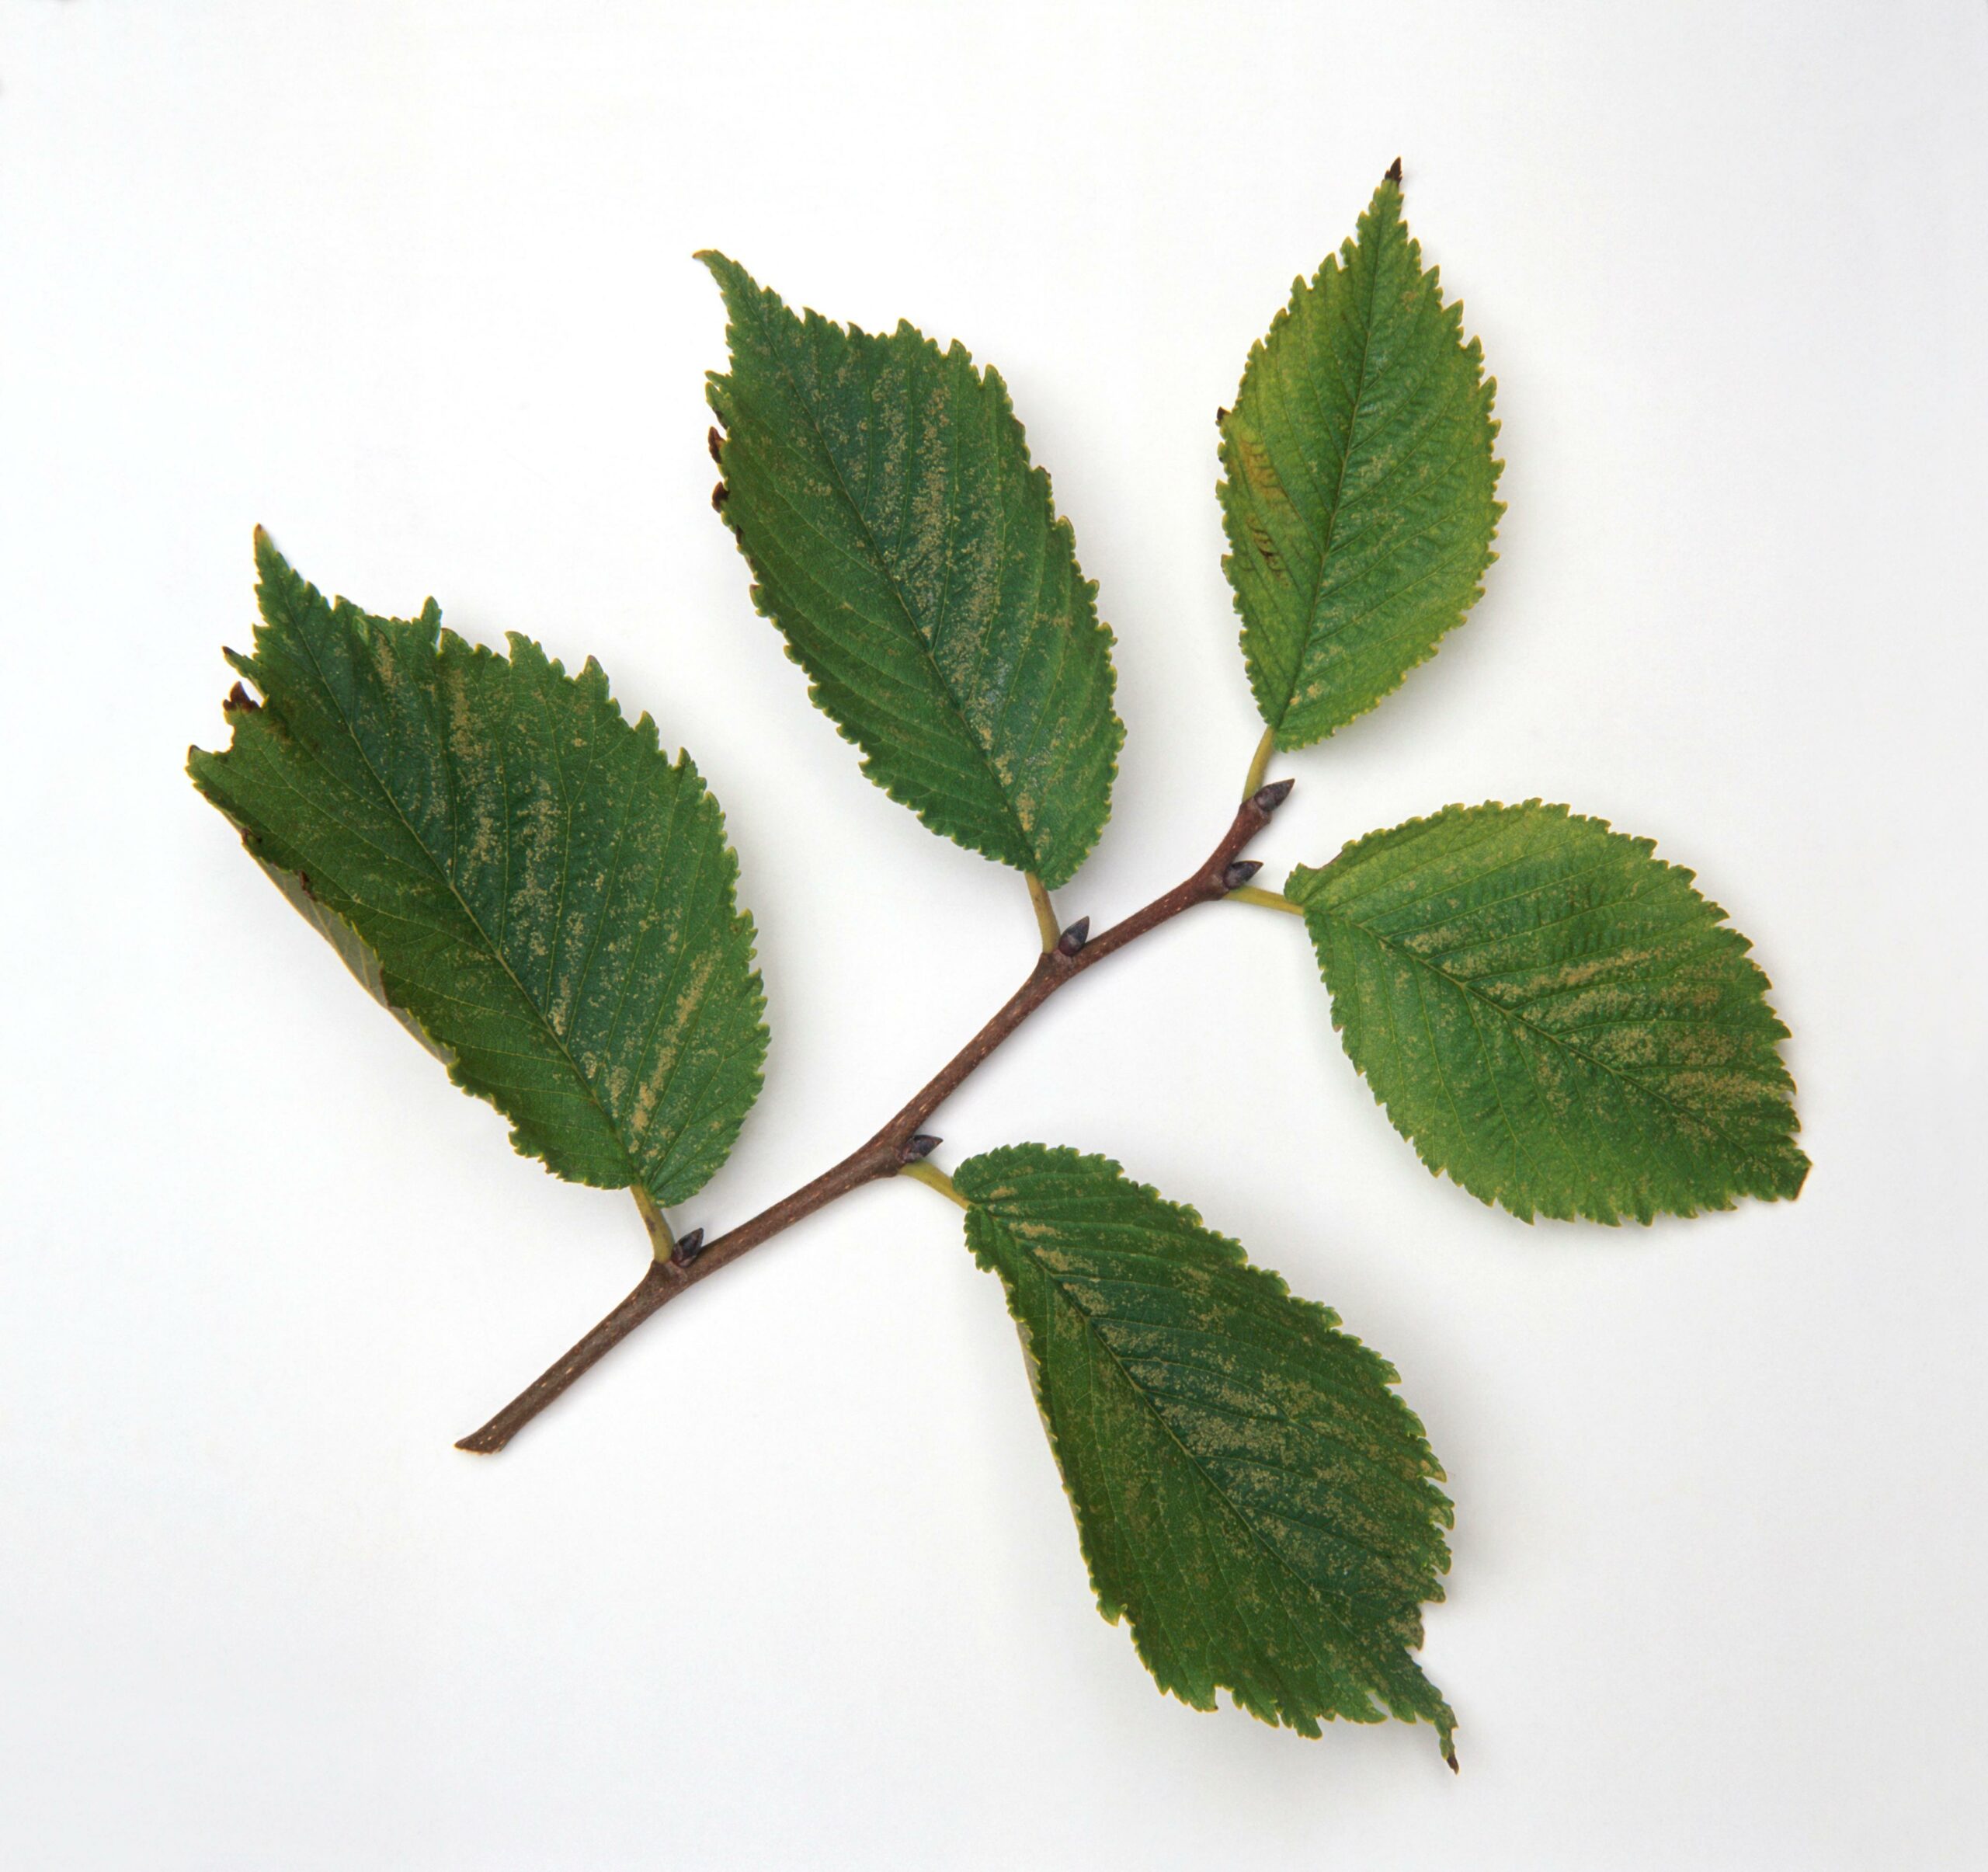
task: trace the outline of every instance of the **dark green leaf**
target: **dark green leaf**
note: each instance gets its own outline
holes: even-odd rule
[[[1692,889],[1692,873],[1653,858],[1652,844],[1538,802],[1451,809],[1350,844],[1329,866],[1294,871],[1286,890],[1303,907],[1348,1055],[1430,1167],[1519,1215],[1617,1220],[1731,1206],[1735,1197],[1793,1198],[1806,1174],[1789,1077],[1776,1048],[1787,1033],[1765,999],[1769,983],[1721,909]]]
[[[1441,1598],[1451,1511],[1420,1422],[1391,1388],[1396,1374],[1322,1307],[1292,1297],[1276,1274],[1249,1265],[1240,1247],[1100,1157],[1028,1144],[975,1157],[956,1173],[974,1254],[1004,1282],[1103,1613],[1129,1620],[1138,1653],[1162,1687],[1197,1708],[1213,1708],[1220,1687],[1259,1718],[1316,1736],[1320,1718],[1429,1720],[1451,1759],[1452,1714],[1409,1653],[1422,1642],[1422,1603]]]
[[[1428,656],[1479,596],[1498,516],[1492,382],[1483,379],[1479,344],[1462,342],[1461,304],[1444,305],[1437,271],[1425,271],[1402,221],[1399,176],[1391,171],[1358,224],[1358,235],[1294,294],[1249,355],[1236,406],[1222,422],[1220,496],[1231,552],[1224,562],[1243,622],[1242,640],[1252,690],[1279,748],[1295,749],[1317,741],[1374,706]]]
[[[245,844],[365,983],[449,1061],[451,1078],[512,1120],[513,1143],[568,1179],[611,1188],[636,1185],[664,1206],[690,1197],[723,1162],[756,1094],[766,1041],[750,919],[735,907],[736,860],[725,842],[721,812],[686,755],[669,762],[649,717],[625,722],[596,663],[569,677],[527,638],[513,635],[509,660],[441,630],[433,600],[416,622],[374,618],[341,600],[330,606],[257,533],[262,623],[252,656],[229,656],[262,698],[231,698],[229,749],[189,757],[195,783],[240,828]]]
[[[864,752],[864,771],[936,831],[1057,887],[1072,875],[1102,830],[1123,730],[1112,709],[1111,635],[1095,616],[1094,587],[1079,572],[1069,524],[1056,517],[1047,474],[1032,467],[1003,382],[992,368],[981,374],[957,342],[945,353],[906,323],[885,337],[793,312],[727,258],[704,254],[727,302],[732,371],[710,379],[710,402],[728,431],[721,444],[722,510],[756,575],[754,599],[810,677],[812,697]]]

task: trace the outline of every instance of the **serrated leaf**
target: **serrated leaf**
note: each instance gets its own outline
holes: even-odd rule
[[[1197,1708],[1213,1709],[1218,1688],[1260,1719],[1317,1736],[1321,1718],[1428,1720],[1451,1759],[1452,1714],[1409,1653],[1422,1642],[1422,1603],[1441,1598],[1451,1510],[1420,1422],[1392,1389],[1397,1375],[1319,1305],[1294,1298],[1276,1274],[1249,1264],[1240,1247],[1100,1157],[1028,1144],[975,1157],[955,1173],[972,1252],[1004,1282],[1103,1614],[1128,1620],[1138,1653],[1162,1688]]]
[[[1434,651],[1479,597],[1498,517],[1493,382],[1484,378],[1479,343],[1463,341],[1461,304],[1444,304],[1437,270],[1425,270],[1403,221],[1398,169],[1382,183],[1351,239],[1308,282],[1300,280],[1264,339],[1252,346],[1235,407],[1222,419],[1220,497],[1230,551],[1224,562],[1242,622],[1242,641],[1252,691],[1279,748],[1292,750],[1319,740],[1375,705]]]
[[[449,1062],[451,1078],[511,1119],[514,1145],[568,1179],[606,1187],[638,1186],[663,1206],[690,1197],[723,1162],[758,1091],[766,1041],[750,919],[735,903],[737,868],[718,806],[686,753],[671,763],[648,715],[627,723],[592,659],[573,677],[525,637],[512,635],[509,659],[442,629],[433,600],[415,622],[374,617],[342,600],[331,605],[257,533],[261,615],[252,655],[229,660],[261,692],[260,706],[238,690],[227,711],[233,737],[225,753],[190,752],[188,769],[203,793],[238,826],[246,845],[365,983]]]
[[[1058,887],[1073,874],[1104,825],[1123,729],[1112,709],[1111,634],[1096,618],[1093,586],[1079,571],[1069,523],[1056,517],[1047,474],[1030,465],[1023,431],[996,371],[978,372],[957,342],[944,352],[907,323],[885,337],[792,311],[726,257],[704,253],[728,306],[731,371],[710,376],[710,404],[723,423],[721,509],[755,574],[754,599],[811,678],[811,696],[864,752],[865,773],[934,830]]]
[[[1731,1207],[1735,1197],[1793,1198],[1809,1167],[1796,1144],[1792,1080],[1776,1049],[1788,1033],[1767,1001],[1767,979],[1748,956],[1750,945],[1692,886],[1693,873],[1654,858],[1653,842],[1612,832],[1604,822],[1538,802],[1451,808],[1350,844],[1329,866],[1294,871],[1286,893],[1303,907],[1347,1054],[1427,1165],[1523,1218],[1586,1216],[1605,1222]]]

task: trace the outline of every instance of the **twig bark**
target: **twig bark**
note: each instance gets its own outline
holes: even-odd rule
[[[1175,887],[1095,937],[1088,937],[1086,921],[1073,924],[1037,960],[1024,983],[971,1039],[869,1140],[818,1178],[686,1258],[680,1254],[659,1257],[622,1303],[511,1403],[455,1446],[475,1453],[494,1453],[616,1345],[679,1294],[845,1194],[920,1160],[932,1146],[923,1128],[942,1104],[1040,1007],[1077,976],[1191,907],[1222,899],[1246,884],[1256,867],[1238,864],[1240,854],[1288,795],[1292,783],[1288,780],[1258,788],[1246,799],[1227,832],[1206,861]]]

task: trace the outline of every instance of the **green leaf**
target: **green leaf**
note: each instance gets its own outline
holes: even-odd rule
[[[1308,283],[1300,280],[1264,339],[1252,346],[1235,408],[1222,419],[1220,497],[1230,552],[1224,562],[1242,621],[1242,641],[1251,688],[1280,749],[1298,749],[1323,738],[1376,705],[1427,657],[1479,597],[1498,517],[1492,382],[1483,378],[1479,343],[1462,342],[1461,304],[1444,304],[1437,270],[1424,270],[1403,222],[1398,165],[1379,186],[1352,240]]]
[[[1605,823],[1537,802],[1451,808],[1350,844],[1328,867],[1294,871],[1286,893],[1303,908],[1348,1055],[1429,1167],[1522,1217],[1586,1216],[1604,1222],[1730,1207],[1735,1197],[1794,1198],[1809,1164],[1796,1145],[1792,1080],[1776,1050],[1787,1033],[1766,1000],[1768,980],[1746,954],[1750,945],[1692,886],[1692,873],[1653,858],[1653,842],[1611,832]]]
[[[568,1179],[606,1187],[638,1186],[663,1206],[686,1200],[723,1162],[758,1091],[766,1041],[750,920],[734,902],[737,868],[718,807],[686,754],[670,763],[649,717],[624,721],[594,662],[570,678],[532,642],[513,634],[509,659],[442,630],[433,600],[413,623],[374,617],[342,600],[328,606],[257,531],[261,614],[253,656],[228,656],[262,696],[259,706],[238,688],[227,708],[233,739],[224,753],[191,751],[188,768],[200,790],[238,826],[246,844],[367,986],[449,1061],[451,1078],[511,1119],[514,1145]]]
[[[704,253],[728,309],[731,371],[710,377],[709,401],[722,422],[721,510],[755,572],[754,600],[810,677],[812,698],[864,752],[864,771],[937,832],[1057,887],[1072,875],[1103,828],[1124,729],[1112,710],[1111,635],[1096,618],[1093,586],[1079,571],[1069,523],[1055,516],[1048,475],[1030,465],[1024,437],[997,372],[978,373],[957,342],[946,352],[905,323],[885,337],[794,313],[726,257]]]
[[[1196,1708],[1213,1709],[1219,1687],[1260,1719],[1317,1736],[1320,1718],[1428,1720],[1454,1766],[1452,1714],[1409,1653],[1422,1642],[1421,1604],[1441,1598],[1451,1512],[1420,1422],[1391,1388],[1397,1375],[1322,1307],[1292,1297],[1276,1274],[1249,1265],[1241,1248],[1100,1157],[1027,1144],[974,1157],[956,1173],[971,1251],[1003,1282],[1103,1616],[1128,1618],[1137,1651],[1161,1687]]]

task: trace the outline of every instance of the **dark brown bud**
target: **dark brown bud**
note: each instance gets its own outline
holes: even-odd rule
[[[1262,868],[1260,861],[1238,860],[1229,865],[1224,872],[1222,880],[1224,889],[1232,891],[1249,882]]]
[[[1287,778],[1263,785],[1252,797],[1252,803],[1267,815],[1274,812],[1288,798],[1295,785],[1295,779]]]
[[[1075,957],[1084,947],[1088,939],[1089,919],[1086,917],[1079,919],[1063,931],[1056,945],[1058,952],[1066,957]]]
[[[679,1266],[687,1267],[697,1258],[704,1247],[704,1230],[698,1227],[678,1238],[671,1258]]]
[[[940,1136],[919,1133],[911,1138],[903,1149],[902,1160],[907,1164],[922,1160],[928,1157],[943,1141]]]

